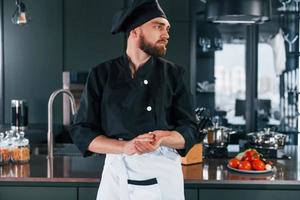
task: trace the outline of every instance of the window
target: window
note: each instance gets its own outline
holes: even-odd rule
[[[216,51],[215,54],[215,102],[217,110],[223,110],[227,112],[226,118],[227,118],[229,124],[236,124],[240,125],[245,124],[245,120],[243,116],[236,112],[235,108],[237,100],[245,100],[245,94],[246,89],[245,80],[245,44],[240,43],[238,44],[232,44],[224,43],[222,51]]]
[[[228,43],[223,45],[223,51],[215,51],[215,102],[217,110],[223,110],[227,112],[226,118],[227,118],[229,124],[236,125],[241,125],[245,124],[245,117],[244,119],[246,89],[245,70],[246,63],[245,54],[245,44],[241,43],[237,44],[230,44]],[[279,92],[279,76],[276,76],[273,60],[273,54],[271,46],[261,42],[258,47],[258,100],[258,129],[262,129],[270,125],[274,125],[276,126],[280,124],[280,109],[279,105],[280,101]]]

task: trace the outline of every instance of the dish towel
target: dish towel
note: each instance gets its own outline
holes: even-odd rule
[[[286,51],[285,47],[283,34],[284,34],[281,28],[280,28],[278,32],[274,37],[269,39],[268,42],[268,43],[272,48],[273,52],[273,56],[274,62],[275,72],[277,76],[281,75],[284,70],[285,70],[286,62]]]

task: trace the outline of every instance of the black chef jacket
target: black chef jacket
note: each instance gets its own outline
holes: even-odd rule
[[[128,57],[125,55],[101,64],[91,69],[87,82],[81,97],[80,107],[74,119],[71,129],[71,134],[73,141],[85,156],[93,154],[87,149],[92,140],[99,135],[104,135],[110,138],[130,140],[139,135],[156,130],[175,130],[179,132],[185,140],[185,149],[177,149],[178,153],[184,157],[188,151],[196,142],[196,137],[197,133],[195,117],[191,101],[191,96],[184,83],[183,74],[183,68],[164,59],[151,57],[143,66],[139,67],[133,79],[132,77]]]

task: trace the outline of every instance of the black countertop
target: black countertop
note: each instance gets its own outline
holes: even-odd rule
[[[36,152],[32,152],[30,163],[24,164],[9,164],[0,166],[0,184],[11,182],[46,182],[57,183],[61,182],[66,183],[91,183],[97,185],[99,184],[104,160],[104,155],[96,155],[85,158],[76,154],[72,156],[55,156],[53,162],[53,177],[49,177],[49,167],[46,155],[41,155]],[[292,159],[281,159],[273,160],[276,169],[273,172],[264,174],[247,174],[231,171],[227,166],[228,159],[204,159],[203,163],[185,166],[182,166],[185,182],[185,184],[246,184],[255,185],[259,184],[278,185],[295,185],[300,186],[300,163],[297,157],[297,146],[287,146],[286,150],[292,157]]]

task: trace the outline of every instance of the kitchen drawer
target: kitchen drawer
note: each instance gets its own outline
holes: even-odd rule
[[[77,200],[77,191],[76,187],[63,187],[65,188],[59,187],[19,187],[5,186],[1,186],[0,189],[0,199],[3,200],[34,200],[42,200],[40,199],[47,200]]]

